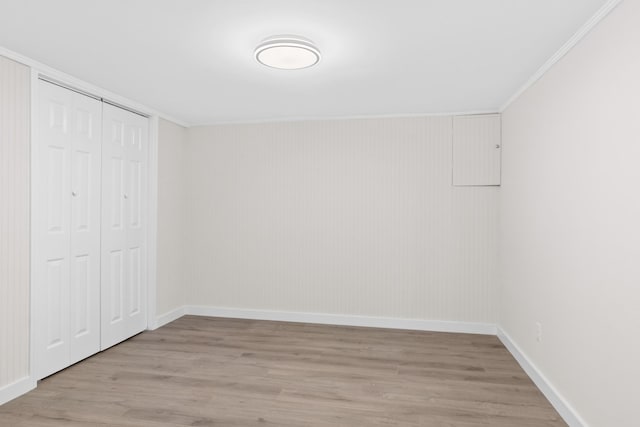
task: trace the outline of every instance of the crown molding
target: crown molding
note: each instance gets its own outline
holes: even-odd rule
[[[539,80],[557,63],[584,38],[588,35],[593,28],[594,28],[620,4],[624,0],[610,0],[605,4],[582,26],[578,30],[563,46],[540,67],[502,106],[499,111],[503,112],[527,90]]]
[[[492,109],[488,110],[481,110],[435,113],[414,113],[355,115],[333,116],[298,116],[264,119],[253,119],[225,120],[192,124],[191,127],[219,126],[226,125],[241,125],[302,122],[317,121],[361,120],[416,118],[443,117],[477,115],[483,115],[500,114],[499,109]]]
[[[332,120],[343,120],[428,117],[467,115],[502,113],[517,99],[540,79],[584,38],[624,0],[609,0],[583,25],[574,33],[572,37],[539,68],[499,109],[458,112],[428,113],[385,114],[375,115],[321,116],[297,117],[287,117],[266,119],[224,120],[201,123],[188,123],[164,113],[81,80],[20,54],[0,46],[0,55],[7,57],[28,66],[49,77],[57,79],[84,91],[135,109],[152,116],[157,116],[175,123],[183,127],[247,124]]]
[[[87,82],[23,55],[8,49],[0,45],[0,55],[25,65],[29,67],[40,75],[53,79],[80,91],[105,99],[109,101],[135,110],[149,116],[156,116],[175,123],[184,127],[190,127],[188,123],[135,101],[119,95]]]

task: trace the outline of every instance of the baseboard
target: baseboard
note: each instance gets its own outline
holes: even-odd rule
[[[258,320],[265,320],[349,326],[385,328],[441,332],[496,335],[560,415],[570,427],[588,427],[588,425],[558,392],[551,383],[541,372],[525,355],[510,337],[500,328],[494,324],[488,323],[411,319],[315,313],[228,308],[209,306],[186,305],[175,309],[158,317],[156,323],[158,328],[185,315],[189,315]]]
[[[28,376],[19,380],[7,385],[0,388],[0,406],[36,388],[37,381]]]
[[[347,315],[278,311],[242,309],[205,306],[186,306],[186,314],[202,316],[264,320],[336,325],[398,329],[443,332],[496,335],[496,328],[495,324],[483,323],[450,321],[411,319]]]
[[[186,306],[181,306],[161,315],[156,317],[155,325],[153,325],[153,328],[149,328],[150,330],[154,330],[176,320],[186,314]]]
[[[588,427],[588,425],[579,415],[575,410],[555,388],[553,385],[517,345],[502,328],[497,327],[497,335],[500,340],[514,357],[523,369],[564,420],[570,427]]]
[[[527,357],[524,353],[502,328],[498,327],[494,324],[486,323],[395,318],[296,312],[227,308],[207,306],[191,306],[185,305],[172,310],[157,317],[154,329],[165,325],[186,315],[293,322],[350,326],[386,328],[441,332],[497,335],[500,340],[517,361],[526,373],[570,427],[590,427],[560,394],[546,377]],[[10,401],[35,388],[37,383],[32,377],[25,377],[0,389],[0,405]]]

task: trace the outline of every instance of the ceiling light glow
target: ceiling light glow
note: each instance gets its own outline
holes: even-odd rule
[[[318,63],[321,57],[319,49],[309,40],[299,36],[283,35],[270,37],[262,41],[255,50],[254,54],[257,61],[266,66],[274,68],[292,70],[306,68],[310,67]]]

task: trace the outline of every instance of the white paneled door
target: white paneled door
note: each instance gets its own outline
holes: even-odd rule
[[[103,105],[102,181],[102,261],[101,284],[101,348],[105,349],[146,329],[147,256],[146,233],[148,122],[147,118],[108,104]]]
[[[38,109],[39,125],[34,157],[36,169],[34,173],[34,233],[37,243],[33,250],[34,275],[33,284],[35,316],[35,373],[39,379],[66,367],[99,351],[100,343],[100,183],[102,123],[101,117],[102,103],[98,100],[40,80],[38,88],[40,96]]]
[[[146,238],[148,122],[147,118],[40,79],[38,86],[39,101],[33,160],[33,244],[32,254],[33,272],[34,374],[40,379],[139,333],[146,328],[147,260]]]

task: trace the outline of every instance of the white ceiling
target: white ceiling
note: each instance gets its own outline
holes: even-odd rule
[[[0,45],[193,125],[225,122],[353,116],[417,114],[498,110],[607,0],[225,0],[0,0]],[[255,62],[253,48],[266,36],[293,33],[312,39],[323,53],[322,61],[314,68],[292,71],[270,69]]]

